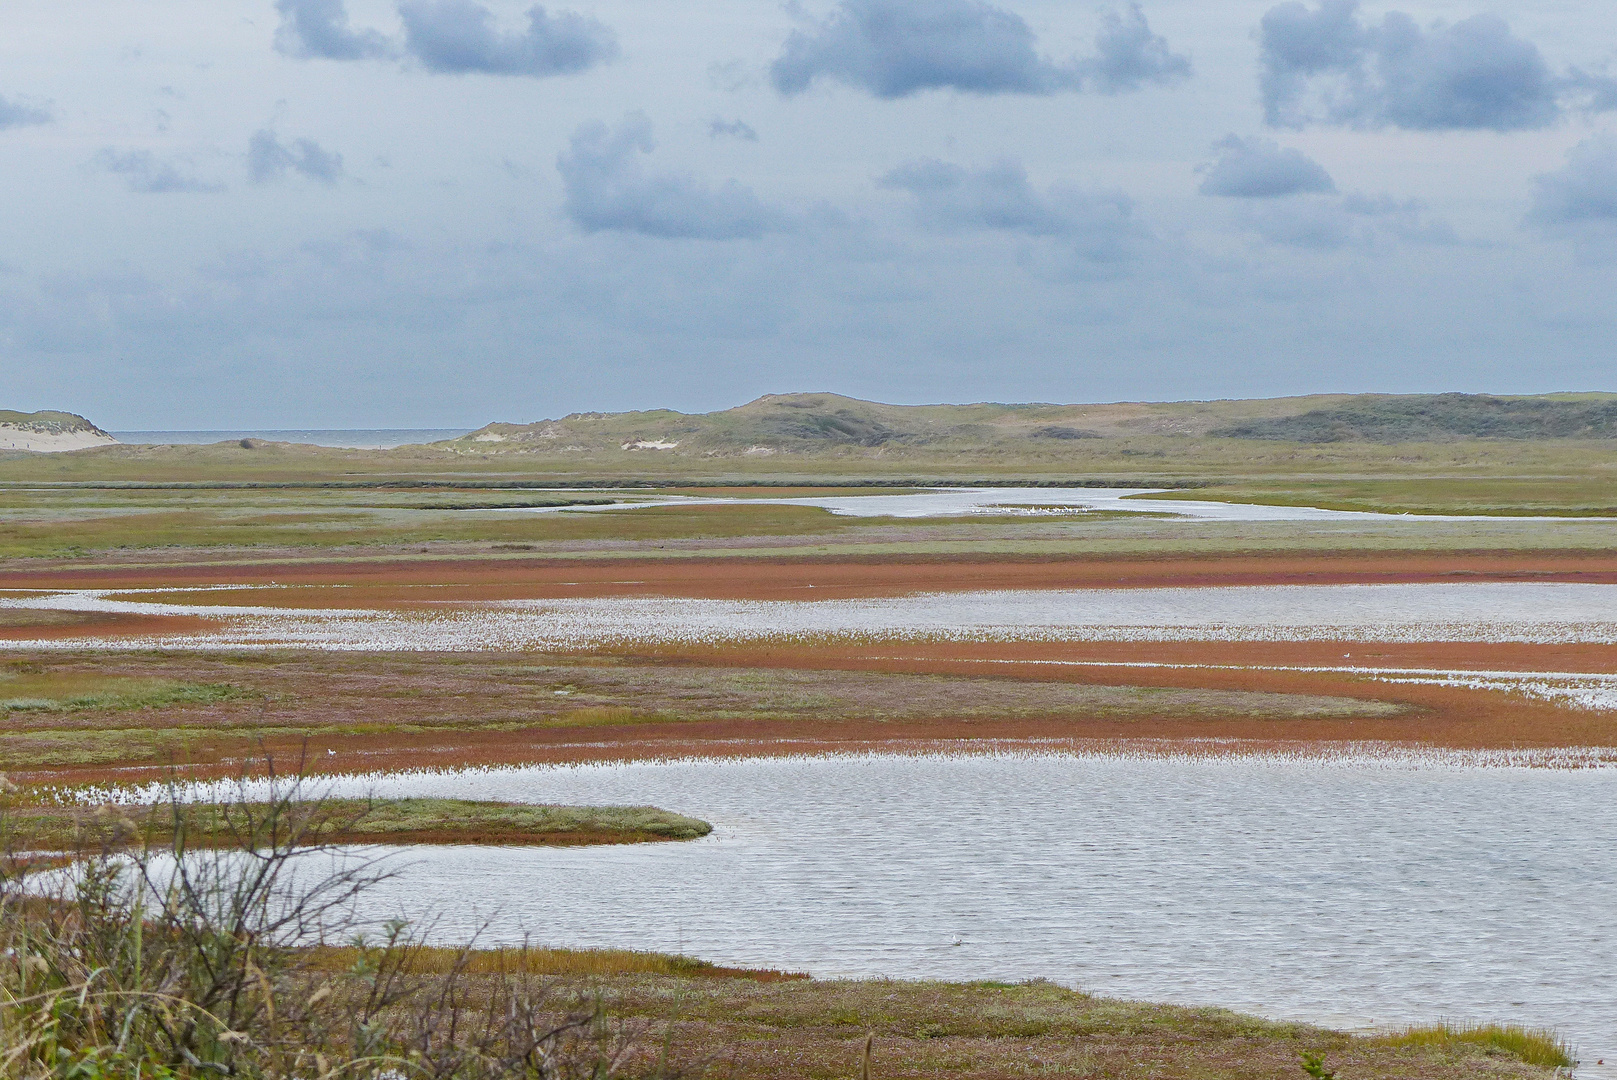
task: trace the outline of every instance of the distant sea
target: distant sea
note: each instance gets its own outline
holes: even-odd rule
[[[158,445],[169,444],[205,444],[246,439],[307,444],[338,448],[379,449],[441,441],[461,437],[474,429],[284,429],[262,430],[152,431],[113,431],[109,433],[121,443]]]

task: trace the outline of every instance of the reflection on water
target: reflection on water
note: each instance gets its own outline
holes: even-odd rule
[[[411,854],[408,870],[373,899],[374,914],[438,914],[437,935],[460,940],[491,919],[483,940],[679,950],[723,963],[791,968],[827,975],[1018,979],[1043,976],[1108,995],[1222,1005],[1268,1015],[1349,1024],[1461,1018],[1559,1025],[1592,1060],[1617,1055],[1617,769],[1556,770],[1375,763],[999,755],[695,761],[395,777],[375,783],[378,792],[565,802],[649,803],[714,821],[716,835],[693,843],[587,849],[430,848]]]

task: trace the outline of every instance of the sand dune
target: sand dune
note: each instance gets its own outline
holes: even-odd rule
[[[0,451],[64,452],[117,444],[117,440],[84,418],[75,414],[55,412],[24,413],[0,411]]]

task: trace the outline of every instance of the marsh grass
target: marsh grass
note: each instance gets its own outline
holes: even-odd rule
[[[742,737],[788,729],[793,736],[840,724],[885,725],[891,722],[1038,723],[1059,734],[1069,722],[1127,724],[1180,720],[1211,724],[1254,721],[1381,721],[1395,733],[1415,729],[1424,713],[1398,703],[1316,693],[1314,686],[1282,686],[1281,691],[1099,685],[998,676],[998,665],[979,665],[994,675],[842,670],[838,659],[824,661],[825,670],[774,666],[801,662],[808,653],[784,649],[763,657],[739,648],[669,646],[587,658],[502,653],[392,654],[293,652],[204,656],[180,653],[18,653],[18,662],[77,687],[111,679],[240,688],[220,701],[139,709],[14,711],[0,736],[0,768],[44,780],[46,770],[79,774],[126,768],[160,770],[177,761],[227,775],[263,743],[282,756],[295,755],[304,740],[337,752],[318,767],[351,769],[353,753],[398,747],[430,746],[446,754],[471,744],[516,755],[571,728],[590,741],[661,737],[675,724],[721,724]],[[887,643],[870,638],[800,643],[876,651]]]
[[[634,710],[626,706],[592,706],[569,711],[550,722],[559,726],[605,726],[629,724],[644,720],[660,720],[666,718],[662,716],[640,718],[636,716]]]
[[[1529,1064],[1549,1068],[1570,1068],[1576,1064],[1569,1045],[1552,1029],[1503,1024],[1466,1024],[1441,1023],[1407,1028],[1386,1037],[1391,1045],[1444,1047],[1475,1046],[1489,1052],[1502,1052],[1513,1056]]]
[[[645,806],[553,806],[443,799],[327,799],[290,806],[281,815],[297,834],[295,845],[416,843],[565,846],[697,839],[712,832],[708,822]],[[68,805],[16,805],[9,812],[11,845],[33,851],[120,850],[170,846],[183,840],[192,848],[229,848],[254,835],[254,820],[276,811],[271,803],[241,800],[224,803],[194,803],[175,799],[149,806],[107,804],[91,807]]]
[[[245,700],[256,696],[252,692],[233,685],[218,683],[196,683],[169,679],[102,676],[80,672],[62,673],[25,665],[22,670],[0,671],[0,711],[64,712],[95,709],[118,710],[157,708],[178,705],[204,705]]]
[[[1456,514],[1500,517],[1535,516],[1599,518],[1617,516],[1617,487],[1603,470],[1591,468],[1586,474],[1548,478],[1513,476],[1401,476],[1325,478],[1278,478],[1256,482],[1249,478],[1233,478],[1196,491],[1172,491],[1141,497],[1153,500],[1206,500],[1282,506],[1311,506],[1325,509],[1392,514]]]
[[[690,978],[732,978],[763,982],[809,979],[807,974],[775,970],[726,967],[684,955],[635,950],[516,947],[468,951],[454,948],[419,946],[412,953],[412,969],[423,974],[446,974],[458,970],[470,974],[514,974],[586,977],[645,975]],[[323,970],[347,970],[360,958],[360,951],[352,947],[325,947],[309,951],[308,964]]]
[[[833,534],[858,527],[861,522],[814,507],[757,505],[669,506],[605,513],[566,512],[529,515],[461,510],[401,509],[363,505],[317,513],[254,507],[259,512],[241,513],[231,503],[250,503],[256,493],[246,491],[224,499],[219,507],[198,507],[181,511],[105,512],[104,516],[41,514],[35,520],[0,522],[0,557],[64,557],[117,549],[271,547],[333,548],[406,544],[613,540],[661,540]]]

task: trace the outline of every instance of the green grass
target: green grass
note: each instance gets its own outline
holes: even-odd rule
[[[422,946],[412,950],[411,970],[424,974],[443,975],[457,969],[469,974],[516,974],[581,977],[645,975],[679,978],[739,978],[765,982],[808,979],[807,975],[768,969],[747,969],[721,966],[690,956],[649,951],[610,948],[582,949],[537,947],[466,950],[458,948]],[[309,959],[315,968],[333,971],[350,971],[362,953],[355,947],[317,947],[309,950]]]
[[[1392,477],[1286,482],[1218,484],[1193,491],[1166,492],[1146,498],[1168,500],[1200,499],[1269,505],[1289,505],[1390,514],[1457,514],[1511,517],[1517,516],[1617,517],[1617,476],[1595,474],[1581,477]]]
[[[1508,1054],[1528,1064],[1549,1068],[1570,1068],[1575,1064],[1570,1048],[1553,1030],[1496,1024],[1454,1024],[1443,1023],[1408,1028],[1387,1038],[1392,1045],[1450,1048],[1469,1045],[1479,1047],[1486,1051]]]
[[[426,843],[563,846],[695,839],[712,832],[707,822],[646,806],[562,806],[425,798],[388,800],[330,799],[301,806],[298,820],[308,842],[378,843]],[[110,804],[92,807],[18,805],[8,815],[9,835],[3,839],[15,850],[44,851],[96,850],[107,845],[166,847],[182,827],[192,847],[235,846],[237,836],[252,832],[251,823],[269,810],[268,805],[248,802],[227,804],[198,803],[152,807]]]
[[[812,536],[834,534],[862,523],[813,507],[729,505],[690,507],[658,507],[629,511],[523,514],[443,510],[404,510],[360,505],[347,509],[241,513],[226,506],[179,511],[62,514],[53,519],[0,522],[0,557],[78,557],[97,552],[175,548],[207,549],[251,547],[336,549],[346,547],[459,543],[519,543],[607,540],[644,541],[762,536]],[[240,492],[234,498],[249,504],[256,493]]]
[[[0,424],[28,426],[50,430],[88,430],[93,427],[85,418],[76,414],[47,410],[25,413],[12,410],[0,409]]]
[[[256,696],[242,688],[222,683],[198,683],[157,678],[138,678],[75,673],[67,674],[52,672],[29,665],[22,670],[0,671],[0,711],[35,712],[68,712],[84,710],[123,710],[167,707],[177,705],[199,705],[238,701]]]

